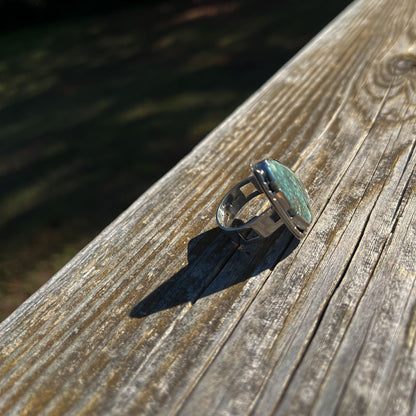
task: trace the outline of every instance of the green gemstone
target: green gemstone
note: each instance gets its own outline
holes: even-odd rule
[[[265,159],[262,166],[269,180],[269,186],[272,192],[282,192],[289,204],[290,205],[289,214],[293,216],[297,214],[302,216],[308,223],[312,223],[312,215],[308,205],[309,203],[309,196],[304,186],[291,170],[277,161],[272,159]]]

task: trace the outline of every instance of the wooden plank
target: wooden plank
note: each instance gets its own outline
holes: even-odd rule
[[[416,225],[415,220],[416,6],[412,0],[361,0],[350,7],[179,164],[147,192],[0,326],[0,414],[265,414],[273,412],[280,414],[403,414],[416,411],[413,396],[416,373],[414,338]],[[230,187],[248,174],[248,159],[257,159],[271,155],[297,170],[312,196],[315,221],[307,237],[298,244],[284,229],[270,240],[237,247],[215,228],[215,210],[220,199]]]

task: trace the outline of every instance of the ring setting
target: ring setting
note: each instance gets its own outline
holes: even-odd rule
[[[312,215],[309,196],[303,184],[296,176],[293,171],[275,159],[265,159],[250,165],[252,175],[234,186],[224,197],[219,204],[216,217],[219,227],[225,231],[239,234],[244,241],[259,237],[268,237],[284,224],[296,238],[301,239],[305,236],[308,227],[312,221]],[[259,196],[267,196],[266,205],[263,197],[263,208],[260,214],[254,211],[250,212],[250,205],[255,209],[259,207],[252,203]],[[239,214],[248,209],[250,218],[244,221],[239,218]],[[248,239],[246,235],[249,230],[255,231],[255,236]]]

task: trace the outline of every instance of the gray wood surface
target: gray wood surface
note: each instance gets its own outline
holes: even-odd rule
[[[395,415],[416,414],[415,392],[416,380],[416,213],[416,4],[414,0],[363,0],[354,3],[172,170],[142,196],[0,326],[0,415],[138,415],[249,415],[303,415]],[[216,228],[215,213],[219,201],[230,187],[248,175],[248,161],[273,156],[294,169],[304,182],[312,198],[314,222],[306,238],[299,243],[283,230],[268,240],[245,246],[236,246]]]

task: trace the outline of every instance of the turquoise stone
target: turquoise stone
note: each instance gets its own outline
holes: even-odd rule
[[[282,192],[290,206],[289,213],[292,216],[296,215],[301,215],[308,223],[312,223],[312,215],[308,205],[309,203],[309,196],[303,184],[290,169],[277,161],[272,159],[267,159],[262,162],[262,168],[268,180],[268,184],[272,192]]]

